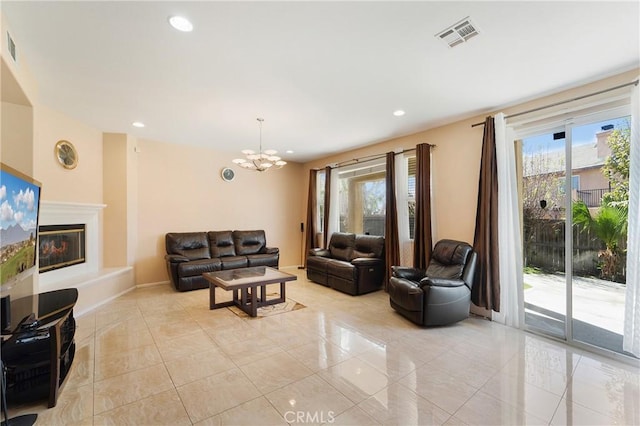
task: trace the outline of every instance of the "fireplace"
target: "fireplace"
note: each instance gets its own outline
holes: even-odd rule
[[[44,225],[39,227],[39,272],[42,273],[79,264],[85,262],[85,224],[70,224],[66,225]]]

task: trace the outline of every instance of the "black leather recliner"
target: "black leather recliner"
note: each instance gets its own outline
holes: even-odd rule
[[[468,317],[471,300],[471,291],[473,284],[477,260],[477,255],[468,243],[451,240],[441,240],[435,246],[432,254],[432,258],[426,271],[416,268],[392,266],[393,273],[388,286],[391,306],[399,313],[419,325],[431,326],[455,323]]]

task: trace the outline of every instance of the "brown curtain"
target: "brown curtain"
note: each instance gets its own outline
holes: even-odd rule
[[[310,249],[315,248],[315,236],[317,232],[316,216],[317,208],[317,176],[318,170],[310,170],[309,181],[308,200],[307,209],[306,228],[304,254],[302,261],[302,265],[306,265],[306,259]]]
[[[431,145],[425,143],[416,145],[416,196],[414,242],[414,267],[422,269],[426,269],[431,258],[432,244],[431,215],[431,186],[430,177],[431,173],[430,152]]]
[[[484,130],[478,194],[475,234],[473,246],[478,255],[478,268],[476,272],[476,281],[472,289],[472,302],[478,306],[498,312],[500,311],[500,290],[498,248],[498,189],[497,170],[494,117],[487,117],[484,124]]]
[[[392,266],[400,264],[399,244],[396,195],[395,186],[395,155],[393,151],[386,154],[386,204],[385,227],[385,255],[386,271],[385,290],[387,289],[388,281],[391,276],[392,270]]]
[[[328,244],[330,236],[328,234],[330,205],[331,191],[331,172],[332,170],[330,166],[325,167],[325,183],[324,206],[323,231],[323,248],[328,248]]]

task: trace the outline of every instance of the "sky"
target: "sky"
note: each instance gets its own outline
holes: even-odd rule
[[[0,173],[0,229],[6,229],[18,223],[25,231],[35,229],[37,222],[37,217],[38,203],[40,191],[39,187],[14,176],[3,169]]]
[[[602,121],[585,125],[573,127],[572,142],[573,146],[597,142],[595,134],[601,131],[601,127],[609,124],[613,124],[615,129],[623,128],[628,126],[629,116],[615,119]],[[563,149],[565,148],[565,139],[559,139],[554,141],[552,132],[542,135],[523,139],[523,154],[529,154],[541,151],[549,151]]]

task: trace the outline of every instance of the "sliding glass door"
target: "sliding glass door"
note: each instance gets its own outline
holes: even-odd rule
[[[571,127],[572,143],[571,147],[572,169],[578,179],[576,188],[571,190],[573,254],[572,258],[571,295],[572,316],[571,322],[573,340],[622,353],[624,321],[626,273],[626,242],[629,175],[630,117],[619,117],[609,120],[588,123]]]
[[[524,271],[524,295],[525,325],[562,339],[566,338],[566,304],[565,235],[566,212],[564,190],[566,163],[566,146],[565,133],[562,128],[547,132],[522,140],[522,204]]]
[[[629,162],[629,117],[611,115],[604,118],[578,120],[522,138],[520,151],[522,176],[521,194],[523,227],[524,281],[524,314],[526,328],[556,337],[622,353],[622,344],[626,274],[626,244]]]

